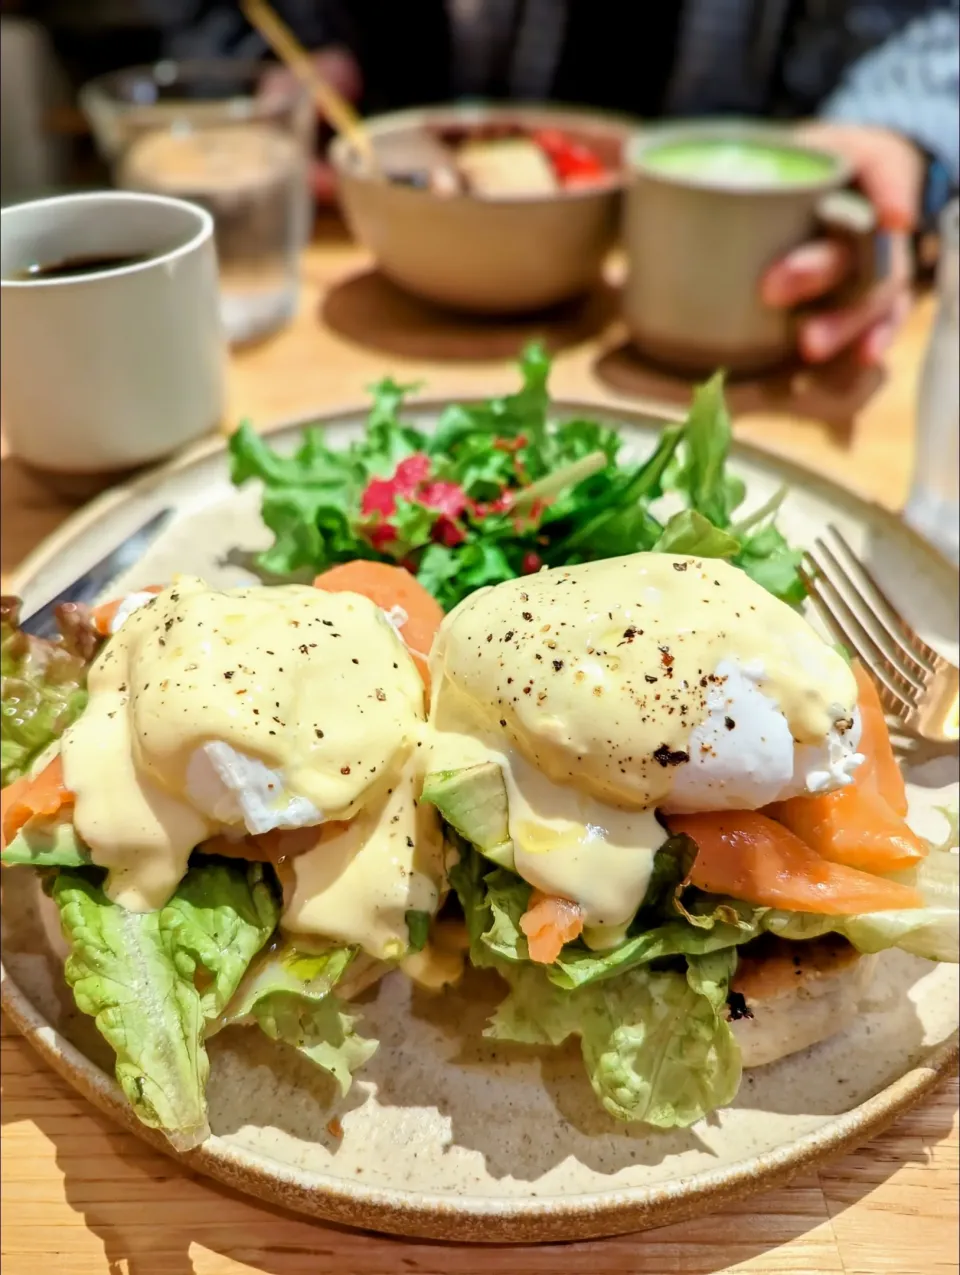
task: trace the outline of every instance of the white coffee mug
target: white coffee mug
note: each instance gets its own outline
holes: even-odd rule
[[[12,452],[25,462],[47,470],[79,474],[128,469],[158,459],[217,427],[223,410],[224,356],[212,218],[204,209],[177,199],[136,193],[102,192],[61,196],[9,207],[0,212],[0,410],[4,434]],[[131,264],[50,278],[58,264],[124,260]]]

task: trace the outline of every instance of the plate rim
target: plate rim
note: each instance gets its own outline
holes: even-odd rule
[[[494,1243],[596,1238],[664,1225],[714,1210],[758,1190],[783,1185],[800,1172],[869,1140],[922,1098],[952,1071],[960,1054],[960,1028],[929,1050],[907,1071],[865,1101],[790,1142],[729,1165],[665,1182],[562,1196],[442,1196],[423,1191],[363,1184],[328,1174],[293,1169],[256,1152],[235,1148],[215,1135],[198,1150],[178,1153],[163,1135],[140,1124],[125,1101],[115,1081],[55,1028],[0,963],[0,1008],[48,1066],[104,1114],[157,1149],[192,1169],[258,1200],[322,1220],[394,1234],[435,1239]],[[12,571],[8,587],[17,593],[77,535],[114,510],[148,495],[158,483],[226,451],[229,435],[215,435],[102,494],[73,513]],[[761,466],[778,468],[787,480],[836,495],[863,519],[881,523],[953,577],[959,575],[955,565],[893,512],[862,493],[773,450],[733,438],[733,453]],[[594,413],[629,425],[649,428],[672,417],[659,409],[645,410],[586,400],[552,399],[550,415]],[[314,424],[333,425],[368,411],[367,403],[336,407],[279,421],[257,432],[270,436]],[[482,404],[481,396],[412,397],[406,406],[426,415],[454,404]]]
[[[440,1196],[429,1192],[363,1184],[329,1175],[294,1170],[255,1152],[236,1149],[214,1134],[202,1147],[186,1153],[175,1150],[162,1133],[140,1124],[114,1080],[53,1027],[0,964],[0,1006],[26,1041],[58,1075],[111,1120],[186,1167],[263,1202],[325,1221],[402,1236],[481,1243],[516,1243],[601,1238],[674,1223],[718,1209],[758,1191],[783,1186],[800,1173],[871,1140],[940,1083],[953,1070],[960,1053],[958,1031],[930,1049],[926,1057],[866,1101],[796,1139],[728,1166],[661,1183],[567,1196]]]

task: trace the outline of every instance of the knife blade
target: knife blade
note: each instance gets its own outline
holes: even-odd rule
[[[35,636],[47,638],[54,637],[58,632],[55,615],[57,607],[66,602],[93,603],[111,581],[139,560],[146,549],[157,537],[172,517],[173,511],[167,508],[155,515],[65,589],[21,621],[21,629]]]

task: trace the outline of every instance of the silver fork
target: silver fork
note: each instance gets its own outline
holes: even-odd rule
[[[956,751],[958,743],[958,704],[960,700],[960,671],[924,641],[897,610],[870,570],[860,561],[836,526],[827,526],[831,542],[820,536],[806,555],[801,573],[814,604],[834,638],[856,655],[875,681],[885,713],[894,719],[896,728],[909,740],[938,752]]]

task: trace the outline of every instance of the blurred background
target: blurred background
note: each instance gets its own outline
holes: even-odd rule
[[[326,83],[366,120],[367,152],[335,143],[308,90],[275,58],[239,3],[221,0],[2,0],[2,202],[110,184],[203,202],[215,216],[227,333],[235,344],[279,329],[295,313],[298,254],[310,236],[312,210],[342,203],[351,231],[371,250],[384,277],[434,305],[477,314],[535,312],[595,286],[616,228],[620,190],[648,183],[627,214],[625,241],[637,286],[624,292],[628,324],[636,343],[666,362],[743,367],[771,363],[741,321],[736,343],[682,352],[671,333],[654,342],[644,314],[689,291],[679,323],[690,346],[701,278],[711,278],[718,313],[702,325],[716,332],[733,310],[754,307],[753,328],[773,325],[758,309],[791,315],[789,342],[805,363],[826,363],[847,353],[862,365],[878,366],[909,307],[909,286],[936,266],[939,222],[957,188],[960,153],[957,94],[960,0],[678,0],[658,5],[595,0],[278,0],[274,7]],[[674,186],[719,184],[752,194],[800,189],[793,231],[741,197],[720,235],[725,251],[743,250],[734,281],[722,279],[718,257],[692,262],[686,243],[709,252],[702,229],[721,225],[706,196],[682,202],[683,241],[672,211],[654,234],[649,166],[629,150],[637,129],[702,120],[760,124],[837,159],[830,181],[797,171],[798,157],[718,152],[669,159]],[[874,287],[850,291],[864,273],[851,239],[825,230],[815,198],[831,187],[857,186],[880,237]],[[484,136],[431,113],[413,129],[382,121],[385,112],[481,101],[508,104],[520,122],[488,117]],[[577,107],[582,115],[554,128],[528,111],[550,103]],[[658,261],[673,258],[672,269],[652,301]],[[510,198],[512,220],[490,204]]]
[[[956,119],[957,4],[916,0],[680,0],[658,4],[626,4],[610,0],[279,0],[275,7],[304,45],[317,53],[326,76],[366,114],[462,98],[553,100],[620,111],[646,118],[728,114],[781,119],[810,117],[895,128],[944,164],[943,182],[956,181],[958,144]],[[102,181],[106,173],[76,100],[84,82],[110,71],[163,59],[264,58],[267,48],[234,3],[211,0],[3,0],[2,14],[2,197],[5,201]],[[321,198],[330,192],[326,176],[318,166],[314,184]]]
[[[958,173],[960,169],[960,0],[276,0],[272,7],[304,54],[302,64],[248,0],[0,0],[0,200],[7,205],[54,193],[111,186],[192,200],[213,214],[222,327],[233,348],[262,343],[302,320],[312,344],[331,334],[368,350],[442,363],[513,355],[528,335],[545,336],[552,348],[596,340],[595,379],[621,396],[686,404],[691,379],[725,367],[734,411],[777,401],[796,414],[848,427],[888,375],[891,350],[916,306],[917,286],[936,282],[928,341],[909,366],[920,371],[918,473],[911,510],[955,524],[958,438]]]

